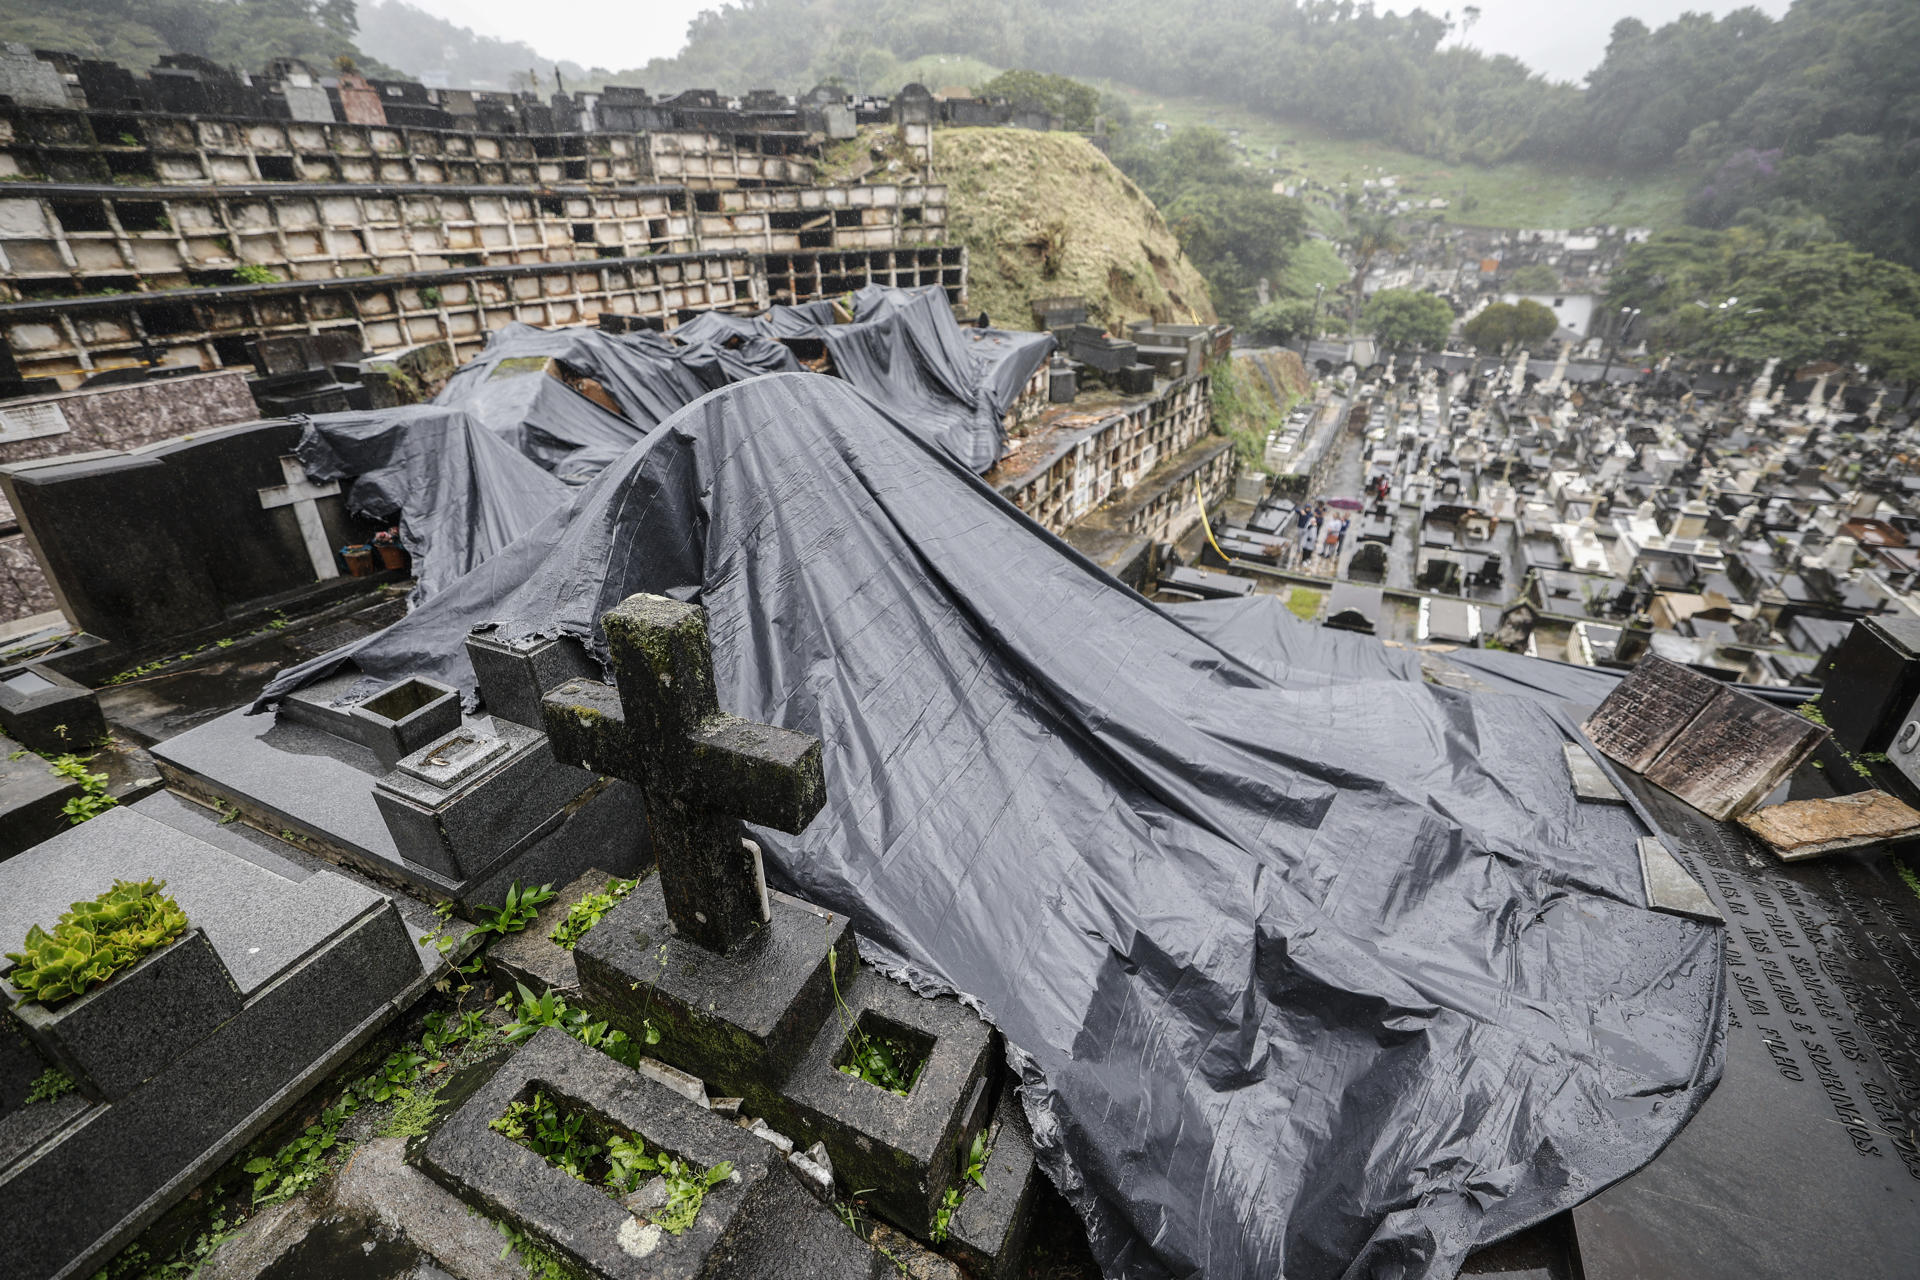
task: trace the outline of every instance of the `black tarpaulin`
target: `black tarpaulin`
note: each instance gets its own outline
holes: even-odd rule
[[[475,418],[460,410],[429,404],[370,412],[324,414],[324,429],[311,420],[296,451],[308,475],[320,480],[353,478],[345,499],[350,511],[371,520],[400,523],[402,543],[413,557],[416,583],[411,602],[417,607],[547,518],[568,488]]]
[[[1306,633],[1257,670],[1119,585],[841,381],[792,374],[752,380],[701,399],[553,507],[543,521],[352,655],[370,678],[426,673],[471,689],[461,641],[474,625],[598,641],[598,616],[636,590],[700,601],[708,610],[721,703],[730,712],[821,736],[830,804],[800,837],[756,829],[777,882],[856,921],[865,954],[922,986],[966,992],[1007,1035],[1045,1169],[1082,1214],[1108,1276],[1451,1276],[1468,1250],[1568,1207],[1651,1159],[1719,1077],[1724,1010],[1719,929],[1644,909],[1629,812],[1575,803],[1561,759],[1562,721],[1528,698],[1440,689]],[[281,675],[267,699],[340,664],[341,651]],[[1238,644],[1255,649],[1262,620],[1250,609]]]
[[[837,374],[863,390],[908,429],[923,435],[972,472],[985,473],[1005,452],[1004,414],[1012,407],[1023,384],[1055,348],[1052,335],[994,330],[963,330],[954,319],[944,291],[936,287],[905,291],[870,285],[855,295],[855,322],[821,330]]]

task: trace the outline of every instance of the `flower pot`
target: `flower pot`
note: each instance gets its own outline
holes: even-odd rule
[[[351,576],[369,576],[376,572],[374,551],[370,546],[362,544],[340,548],[340,553]]]
[[[405,570],[409,564],[409,554],[402,546],[395,544],[376,544],[375,548],[382,568],[386,570]]]

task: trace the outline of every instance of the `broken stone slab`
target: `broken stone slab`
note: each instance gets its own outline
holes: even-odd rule
[[[1653,910],[1723,924],[1725,918],[1706,893],[1656,836],[1639,837],[1637,848],[1648,906]]]
[[[1717,820],[1724,821],[1751,809],[1819,747],[1828,731],[1802,717],[1667,660],[1650,656],[1633,669],[1583,723],[1582,729],[1601,753]]]
[[[199,1280],[256,1280],[263,1276],[352,1274],[358,1280],[417,1280],[450,1274],[464,1280],[526,1280],[527,1272],[517,1256],[502,1256],[502,1239],[495,1226],[405,1161],[405,1138],[373,1138],[359,1145],[324,1193],[311,1193],[259,1211],[195,1273]],[[429,1259],[438,1269],[422,1266]]]
[[[437,1126],[415,1156],[424,1172],[481,1213],[512,1222],[588,1274],[613,1279],[686,1280],[707,1276],[774,1277],[800,1275],[877,1280],[884,1261],[812,1198],[772,1148],[660,1085],[550,1027],[537,1034]],[[703,1171],[730,1162],[731,1175],[709,1191],[692,1226],[675,1236],[489,1127],[514,1101],[535,1088],[561,1105],[576,1107],[636,1136],[652,1152],[665,1151]]]
[[[1751,810],[1813,753],[1828,736],[1827,730],[1791,712],[1724,686],[1646,772],[1646,778],[1716,820],[1725,821]]]
[[[960,1260],[975,1280],[1006,1280],[1020,1272],[1039,1187],[1039,1173],[1028,1120],[1011,1082],[1003,1089],[991,1124],[987,1130],[990,1151],[984,1174],[984,1186],[965,1184],[964,1198],[949,1222],[948,1252]]]
[[[1563,743],[1563,751],[1576,797],[1581,801],[1624,805],[1628,802],[1603,769],[1578,742]]]
[[[759,935],[727,955],[714,952],[674,932],[656,874],[646,879],[578,943],[574,951],[585,1007],[642,1044],[649,1024],[660,1034],[651,1054],[703,1080],[710,1094],[742,1098],[749,1115],[772,1115],[785,1076],[832,1013],[833,991],[827,956],[831,949],[839,973],[852,974],[857,962],[849,922],[784,894],[770,892],[771,917]]]
[[[562,889],[555,898],[539,908],[533,923],[519,932],[496,938],[482,952],[488,973],[502,990],[510,991],[519,983],[537,994],[549,989],[571,1002],[579,997],[579,980],[573,952],[552,941],[551,934],[578,903],[591,894],[604,892],[612,876],[596,869],[585,872]]]
[[[871,1208],[908,1232],[926,1239],[945,1192],[962,1175],[961,1158],[986,1116],[973,1104],[987,1068],[994,1033],[976,1014],[952,998],[925,998],[863,966],[850,985],[842,983],[843,1004],[820,1030],[785,1084],[779,1109],[770,1118],[804,1144],[824,1142],[839,1180],[848,1187],[869,1188],[864,1197]],[[838,1069],[850,1059],[853,1034],[886,1036],[909,1044],[924,1060],[905,1097]]]
[[[1853,848],[1920,837],[1920,812],[1884,791],[1874,790],[1855,794],[1787,802],[1742,815],[1737,821],[1765,841],[1782,861],[1797,862]]]
[[[1580,726],[1600,752],[1634,772],[1645,772],[1722,687],[1719,682],[1665,659],[1651,656],[1641,661]]]

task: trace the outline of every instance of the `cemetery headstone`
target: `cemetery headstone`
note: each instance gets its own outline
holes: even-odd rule
[[[638,594],[602,617],[617,684],[574,679],[545,694],[543,709],[554,754],[637,784],[644,792],[659,869],[577,943],[574,954],[584,1002],[596,1017],[653,1042],[662,1061],[703,1081],[708,1096],[731,1096],[802,1146],[823,1143],[841,1180],[866,1189],[871,1208],[924,1238],[972,1138],[989,1119],[991,1031],[956,1000],[924,1000],[857,963],[848,921],[766,888],[758,845],[743,842],[742,820],[798,834],[826,802],[821,743],[808,735],[739,719],[719,709],[703,608]]]
[[[723,954],[753,936],[770,916],[759,853],[743,843],[742,819],[794,833],[802,831],[825,803],[820,742],[804,734],[741,720],[718,710],[703,608],[661,597],[634,596],[603,617],[617,685],[571,680],[544,699],[547,734],[556,756],[639,785],[646,800],[662,888],[674,928],[698,944]]]

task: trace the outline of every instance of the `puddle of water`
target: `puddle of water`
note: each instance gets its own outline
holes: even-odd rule
[[[318,1222],[307,1234],[260,1274],[257,1280],[333,1280],[350,1275],[358,1280],[454,1280],[430,1256],[377,1221],[355,1215],[344,1215]]]

